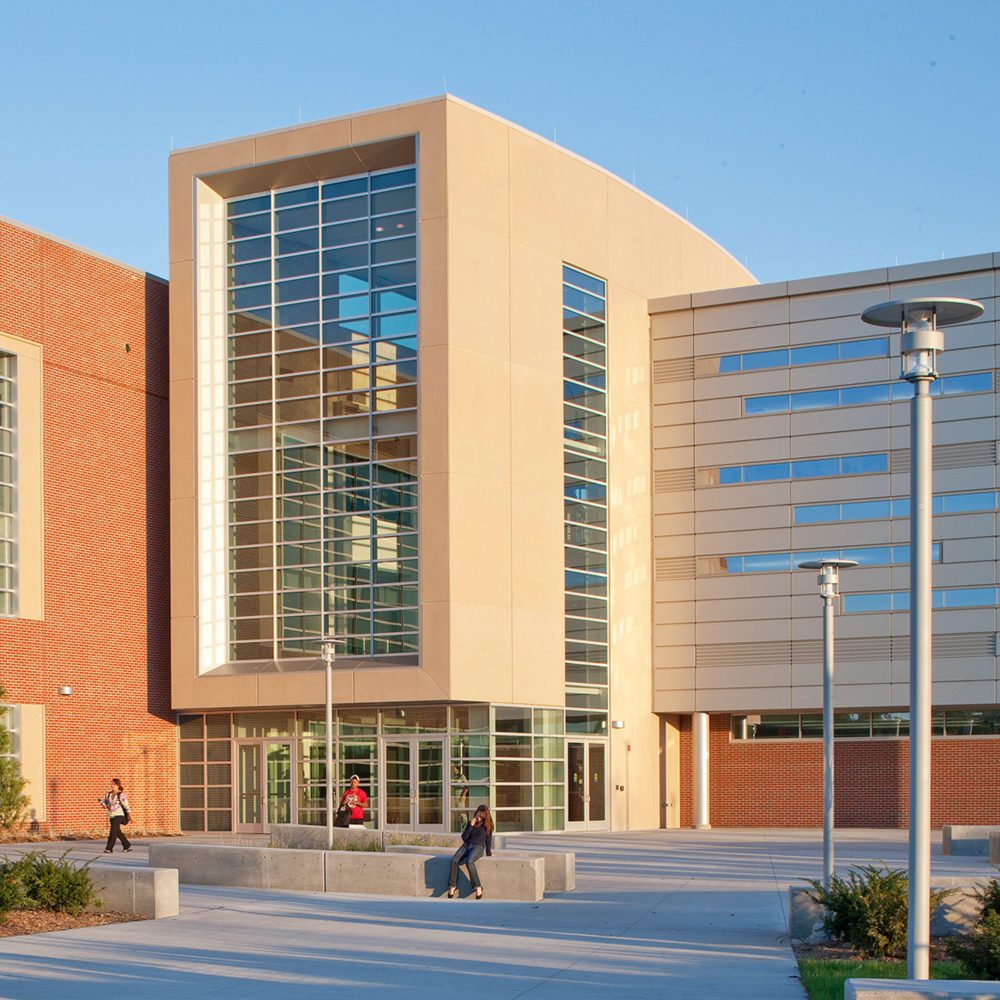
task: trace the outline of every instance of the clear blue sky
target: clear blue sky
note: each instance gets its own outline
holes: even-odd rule
[[[397,0],[172,1],[168,3],[7,3],[3,12],[0,69],[0,214],[162,276],[167,260],[166,162],[170,150],[449,92],[551,139],[636,184],[717,239],[763,282],[1000,250],[1000,0],[755,0],[619,0],[612,2]]]

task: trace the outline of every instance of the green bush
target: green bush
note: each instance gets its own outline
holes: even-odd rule
[[[78,868],[66,861],[67,850],[59,859],[53,859],[39,851],[31,851],[12,861],[6,858],[0,868],[0,914],[19,908],[42,909],[78,914],[95,900],[95,891],[89,872],[89,863]]]
[[[20,775],[20,766],[15,758],[10,755],[14,741],[6,723],[6,709],[0,709],[0,830],[10,830],[19,825],[30,803],[30,799],[23,793],[28,782]],[[0,703],[6,698],[6,692],[0,683]]]
[[[1000,881],[994,878],[989,881],[982,889],[977,890],[974,894],[981,907],[981,917],[983,917],[989,912],[1000,914]]]
[[[905,871],[882,866],[867,865],[848,870],[847,877],[833,876],[828,890],[817,880],[807,880],[814,890],[809,896],[825,908],[824,929],[831,939],[847,942],[863,956],[880,958],[900,952],[906,947],[908,915],[908,878]],[[930,906],[933,911],[950,891],[945,890],[930,893]]]
[[[1000,913],[991,909],[984,912],[978,924],[967,934],[956,935],[946,940],[945,945],[948,956],[961,962],[969,978],[991,980],[1000,979]]]

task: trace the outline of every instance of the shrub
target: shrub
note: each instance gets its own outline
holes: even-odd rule
[[[905,871],[882,866],[867,865],[848,870],[847,877],[834,876],[828,889],[816,880],[807,880],[814,890],[808,896],[825,907],[824,930],[834,940],[847,942],[863,956],[881,958],[905,949],[907,941],[908,903],[908,878]],[[935,909],[949,892],[945,890],[930,893],[930,907]]]
[[[78,868],[67,862],[65,853],[58,859],[53,859],[38,851],[32,851],[13,862],[6,860],[1,870],[4,876],[20,886],[20,900],[17,906],[67,912],[77,914],[95,900],[95,891],[89,872],[89,863]]]
[[[994,878],[989,881],[983,888],[976,890],[974,894],[981,907],[981,917],[985,917],[986,913],[991,911],[1000,915],[1000,881]]]
[[[12,862],[6,859],[0,866],[0,921],[12,910],[24,907],[23,865],[20,859]]]
[[[946,940],[945,945],[948,955],[961,962],[970,978],[992,980],[1000,979],[1000,912],[992,909],[984,911],[979,923],[967,934],[956,935]]]

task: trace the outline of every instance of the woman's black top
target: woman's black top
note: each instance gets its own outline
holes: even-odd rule
[[[462,834],[462,840],[470,846],[483,848],[487,856],[492,856],[492,852],[493,838],[492,833],[487,833],[485,826],[481,824],[475,826],[468,821]]]

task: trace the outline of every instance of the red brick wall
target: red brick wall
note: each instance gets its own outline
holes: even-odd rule
[[[822,741],[740,742],[730,740],[730,715],[710,715],[710,771],[709,775],[710,823],[716,827],[822,827]],[[908,823],[909,744],[906,739],[835,741],[835,825],[839,827],[905,827]],[[1000,821],[1000,738],[937,738],[932,741],[931,823],[935,829],[945,824],[994,824]],[[680,735],[682,794],[681,826],[692,825],[691,785],[692,735],[690,715],[681,719]]]
[[[177,830],[177,758],[174,716],[170,709],[169,654],[167,287],[154,278],[0,221],[0,332],[40,343],[43,351],[44,622],[0,618],[0,675],[10,702],[46,705],[45,747],[48,818],[40,830],[59,833],[106,828],[106,817],[96,802],[113,775],[121,779],[131,800],[138,828]],[[60,684],[73,687],[72,696],[58,696]]]

